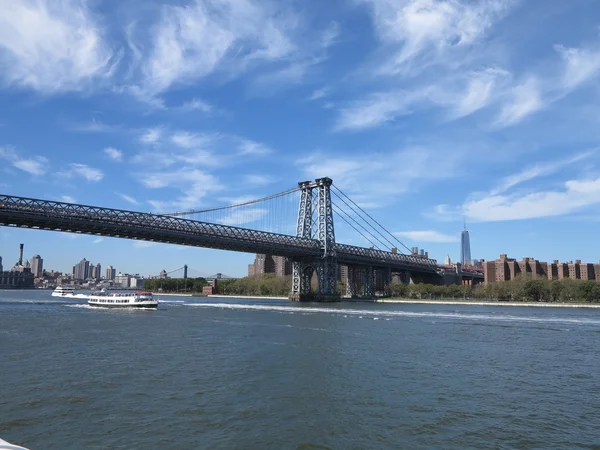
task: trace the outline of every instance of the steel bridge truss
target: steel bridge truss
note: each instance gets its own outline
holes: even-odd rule
[[[369,295],[373,292],[373,270],[385,269],[390,271],[432,274],[438,274],[437,262],[431,259],[374,249],[336,243],[330,189],[333,181],[329,178],[320,178],[313,182],[307,181],[298,184],[301,192],[296,236],[291,236],[256,230],[204,222],[165,215],[146,213],[12,196],[0,195],[0,226],[18,227],[104,236],[245,252],[269,254],[287,257],[292,261],[292,290],[289,299],[296,300],[336,301],[340,299],[337,284],[339,263],[354,267],[357,272],[370,272],[362,277],[364,294]],[[316,287],[312,288],[313,274],[316,274]]]

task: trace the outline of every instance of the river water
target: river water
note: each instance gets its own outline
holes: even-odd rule
[[[548,449],[599,448],[600,444],[600,309],[350,303],[328,305],[249,300],[163,297],[157,311],[93,310],[81,302],[54,300],[48,291],[0,291],[0,438],[33,449],[296,449],[491,448]]]

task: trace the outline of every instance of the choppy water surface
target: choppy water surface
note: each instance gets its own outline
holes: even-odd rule
[[[189,449],[206,448],[229,449],[276,448],[303,449],[418,448],[597,448],[600,444],[600,366],[599,362],[600,310],[568,308],[539,308],[388,304],[297,305],[282,301],[256,301],[166,297],[157,311],[119,311],[88,308],[85,304],[51,298],[49,292],[0,292],[0,437],[33,449]]]

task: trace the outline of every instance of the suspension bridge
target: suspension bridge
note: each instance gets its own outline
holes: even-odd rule
[[[17,227],[94,235],[227,250],[252,253],[261,253],[287,257],[292,261],[292,284],[290,299],[296,301],[338,301],[340,297],[337,281],[340,267],[347,271],[346,296],[374,297],[376,281],[384,287],[390,284],[394,273],[404,281],[439,283],[439,269],[435,260],[402,252],[397,248],[409,249],[351,198],[334,185],[330,178],[320,178],[313,181],[300,182],[296,187],[265,197],[217,208],[156,214],[4,195],[0,195],[0,226]],[[341,220],[338,231],[353,231],[366,246],[337,243],[334,216]],[[317,278],[316,289],[312,288],[313,273]]]

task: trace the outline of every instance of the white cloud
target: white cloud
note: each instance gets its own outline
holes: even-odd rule
[[[314,90],[308,98],[309,101],[312,101],[320,99],[325,97],[330,94],[331,90],[329,87],[325,87],[318,89]]]
[[[249,184],[261,186],[269,184],[273,182],[272,177],[264,175],[245,175],[244,177],[244,181]]]
[[[33,175],[43,175],[47,172],[47,168],[48,162],[47,158],[41,157],[35,157],[35,159],[20,159],[13,161],[13,166]]]
[[[463,217],[470,221],[490,222],[540,218],[564,215],[581,210],[590,206],[600,204],[600,178],[589,176],[564,182],[562,188],[542,189],[538,186],[526,190],[522,189],[510,191],[515,187],[529,181],[564,171],[570,164],[579,167],[581,162],[588,159],[597,154],[597,150],[589,150],[561,160],[536,164],[504,178],[490,192],[484,193],[480,192],[472,194],[461,206],[437,205],[434,213],[430,214],[433,218],[444,221],[458,220]],[[557,186],[556,181],[551,186]]]
[[[91,242],[94,244],[98,244],[104,241],[104,238],[100,237],[95,239]]]
[[[108,147],[103,150],[106,155],[111,159],[115,161],[122,161],[123,157],[123,152],[119,150],[112,147]]]
[[[211,144],[215,141],[216,137],[214,135],[193,133],[185,131],[175,131],[171,136],[171,141],[179,147],[186,149],[191,149],[205,147]]]
[[[469,77],[466,90],[454,105],[453,118],[459,118],[469,115],[485,107],[491,103],[502,89],[510,77],[509,73],[503,70],[495,68],[491,68],[485,70],[472,73]]]
[[[392,74],[398,73],[407,64],[414,60],[421,59],[428,54],[433,57],[437,57],[447,51],[467,47],[479,41],[492,26],[507,13],[514,1],[510,0],[481,0],[477,1],[451,0],[361,0],[371,6],[376,31],[381,40],[392,47],[400,47],[392,51],[393,55],[382,67],[381,72]]]
[[[457,236],[445,234],[436,231],[428,230],[423,231],[412,231],[392,232],[395,236],[409,239],[416,242],[425,242],[448,243],[456,242],[459,240]]]
[[[558,216],[578,211],[585,207],[600,204],[600,178],[585,180],[572,180],[565,182],[563,190],[542,191],[525,194],[503,195],[491,195],[467,201],[462,208],[468,220],[486,222],[531,219],[536,218]]]
[[[183,83],[199,79],[212,73],[219,67],[236,62],[242,67],[253,61],[275,61],[287,57],[295,48],[290,35],[296,27],[296,19],[276,2],[245,0],[235,0],[221,1],[210,0],[181,6],[171,5],[163,7],[160,20],[152,30],[153,39],[150,53],[142,65],[143,87],[147,92],[158,93],[165,90],[176,83]]]
[[[148,128],[141,134],[140,139],[141,142],[147,144],[153,144],[157,142],[161,139],[162,133],[162,128],[156,127],[154,128]]]
[[[189,101],[184,103],[180,108],[184,111],[198,111],[206,113],[209,113],[213,111],[213,106],[208,103],[197,98],[194,98]]]
[[[139,203],[136,199],[128,195],[122,193],[116,192],[116,194],[126,201],[134,205],[138,205]]]
[[[0,147],[0,158],[9,161],[13,167],[15,167],[32,175],[40,176],[46,174],[49,162],[47,158],[40,156],[34,156],[28,159],[21,158],[13,147],[7,146],[9,147]]]
[[[240,226],[250,224],[259,220],[264,217],[266,217],[269,213],[268,209],[258,208],[251,208],[244,210],[243,214],[239,215],[234,213],[218,219],[218,223],[225,225]]]
[[[69,128],[73,131],[87,133],[106,133],[114,131],[118,129],[118,126],[106,124],[102,122],[95,119],[93,119],[90,121],[85,123],[77,124]]]
[[[519,173],[508,176],[501,180],[497,187],[490,192],[490,195],[498,195],[521,183],[543,176],[547,176],[563,169],[568,165],[576,163],[595,155],[596,151],[587,151],[559,161],[534,165],[524,169]]]
[[[269,147],[264,144],[254,141],[246,139],[242,139],[238,146],[240,156],[241,155],[248,155],[263,156],[272,153],[272,151]]]
[[[408,92],[400,91],[398,92],[375,93],[362,100],[356,102],[350,106],[340,109],[335,128],[337,130],[361,130],[376,127],[385,123],[391,121],[400,116],[411,114],[411,106],[418,100],[424,98],[426,92]]]
[[[558,44],[555,48],[562,58],[565,64],[563,78],[563,86],[568,90],[573,89],[577,87],[600,73],[600,49],[571,48],[567,48]]]
[[[335,185],[364,207],[374,207],[396,201],[397,196],[413,189],[415,185],[434,182],[454,176],[458,164],[468,154],[463,148],[456,146],[452,154],[447,154],[443,148],[419,146],[410,146],[400,150],[377,153],[372,151],[353,154],[342,153],[337,155],[331,152],[324,154],[315,154],[295,162],[302,167],[306,176],[311,179],[327,176],[333,179]]]
[[[102,171],[84,164],[75,163],[71,163],[68,170],[59,173],[60,176],[69,177],[79,177],[84,179],[89,182],[97,182],[103,179],[104,175]]]
[[[173,171],[161,171],[146,173],[138,180],[146,187],[152,189],[173,188],[181,191],[181,194],[172,200],[152,200],[148,201],[157,212],[168,212],[187,211],[199,207],[204,199],[209,195],[222,189],[223,188],[216,177],[199,169],[181,169]]]
[[[511,92],[508,100],[504,105],[495,123],[498,126],[509,126],[518,123],[531,114],[543,108],[544,104],[541,97],[538,80],[532,77],[521,84],[514,87]]]
[[[68,203],[76,203],[76,200],[71,196],[67,195],[63,195],[60,197],[60,201]]]
[[[7,85],[17,85],[48,93],[82,90],[94,78],[111,76],[116,59],[101,35],[101,30],[84,0],[3,0],[0,18],[0,76]]]

